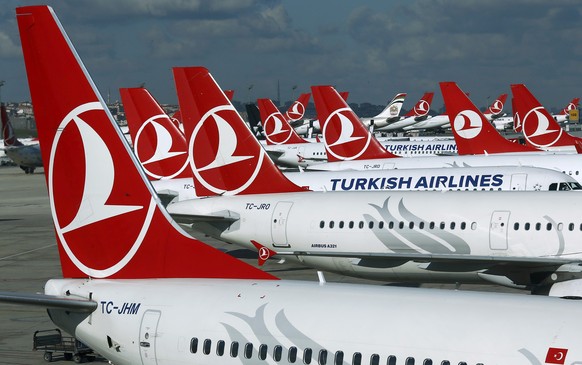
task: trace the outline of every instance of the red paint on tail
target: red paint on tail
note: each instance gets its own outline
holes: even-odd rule
[[[299,98],[290,106],[285,115],[286,115],[288,121],[296,121],[301,119],[304,115],[308,105],[311,94],[309,93],[304,93],[299,96]]]
[[[268,144],[271,145],[289,144],[304,143],[309,143],[302,139],[289,124],[270,99],[258,99],[257,104],[260,114],[264,132]]]

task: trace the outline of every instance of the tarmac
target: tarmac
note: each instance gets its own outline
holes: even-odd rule
[[[46,280],[62,277],[43,169],[37,169],[35,173],[30,175],[26,174],[18,167],[0,167],[0,291],[6,291],[30,293],[42,293]],[[4,304],[0,304],[0,364],[24,364],[31,365],[46,364],[42,352],[32,351],[32,338],[35,331],[55,328],[44,309],[38,307]],[[269,260],[262,268],[282,279],[307,280],[318,281],[317,271],[292,263],[281,263],[276,260]],[[256,253],[201,236],[196,236],[201,240],[251,264],[257,265]],[[337,282],[364,283],[378,285],[387,284],[328,273],[324,273],[327,282]],[[478,290],[512,292],[513,290],[495,286],[463,285],[460,290]],[[455,289],[455,285],[429,285],[451,290]],[[72,363],[58,358],[53,362],[60,363]]]

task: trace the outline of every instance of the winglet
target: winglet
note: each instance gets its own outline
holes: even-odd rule
[[[258,241],[251,240],[251,243],[257,248],[258,252],[258,262],[259,266],[261,266],[271,257],[277,255],[277,252],[270,249],[257,242]]]

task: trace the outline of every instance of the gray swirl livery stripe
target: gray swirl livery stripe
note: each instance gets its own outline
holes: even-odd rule
[[[454,251],[437,240],[431,237],[423,231],[405,228],[397,231],[405,239],[426,252],[434,254],[466,254],[470,253],[470,248],[468,244],[459,237],[451,233],[437,230],[430,232],[453,247]],[[373,230],[373,232],[380,241],[389,249],[398,253],[421,252],[409,245],[391,232],[391,229],[386,228],[382,230]],[[374,204],[369,204],[377,210],[386,223],[393,221],[396,225],[400,220],[391,213],[389,207],[389,203],[390,197],[388,197],[381,207]],[[406,222],[406,227],[410,221],[417,225],[421,222],[427,223],[426,221],[411,213],[404,205],[401,199],[398,205],[400,214]],[[374,220],[370,215],[364,215],[366,220]]]
[[[543,217],[550,222],[555,229],[558,237],[559,245],[558,252],[557,250],[556,256],[561,256],[563,253],[565,249],[565,244],[563,234],[559,229],[558,231],[558,224],[550,217],[546,215],[546,216]]]
[[[245,321],[251,329],[254,335],[260,343],[254,346],[252,359],[247,359],[243,356],[239,357],[244,363],[254,363],[254,358],[258,357],[258,346],[261,344],[267,344],[272,343],[272,339],[276,337],[269,329],[266,324],[265,315],[266,303],[257,309],[253,317],[241,313],[231,312],[226,313]],[[323,347],[300,331],[289,322],[284,313],[284,310],[280,310],[275,317],[275,322],[278,330],[296,347],[301,350],[310,347],[313,351],[313,356],[317,356],[319,351]],[[226,323],[220,323],[225,327],[232,341],[239,341],[241,347],[238,352],[244,352],[244,343],[253,343],[253,341],[246,337],[238,330],[232,326]],[[288,353],[288,348],[282,344],[278,344],[283,348],[283,356]],[[273,350],[269,349],[266,356],[273,358]],[[301,357],[300,352],[297,357]]]
[[[542,364],[535,356],[535,355],[528,350],[524,348],[517,350],[525,357],[526,357],[529,362],[533,365],[542,365]]]

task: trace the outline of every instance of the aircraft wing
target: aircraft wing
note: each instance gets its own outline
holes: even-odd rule
[[[268,155],[271,159],[271,160],[276,161],[285,153],[283,151],[279,151],[267,150],[266,151]]]
[[[0,303],[21,304],[26,305],[39,306],[44,308],[59,309],[64,309],[76,312],[87,313],[93,312],[98,306],[97,302],[86,299],[79,299],[68,297],[63,297],[40,294],[5,292],[0,292]]]

